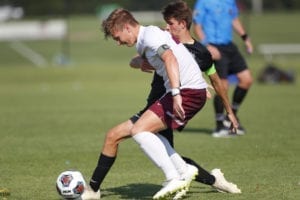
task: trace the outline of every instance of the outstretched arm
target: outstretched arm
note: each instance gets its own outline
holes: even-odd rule
[[[232,124],[232,131],[235,133],[239,125],[237,120],[234,114],[230,105],[229,99],[226,91],[217,73],[212,73],[214,74],[209,75],[209,78],[212,85],[216,92],[221,98],[224,106],[227,113],[227,115],[230,120]]]

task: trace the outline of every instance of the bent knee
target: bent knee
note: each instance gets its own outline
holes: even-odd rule
[[[246,71],[239,73],[238,76],[239,81],[238,85],[243,88],[245,89],[249,89],[253,83],[253,78],[249,70],[246,70]]]
[[[105,140],[105,144],[108,145],[113,145],[117,144],[120,139],[119,134],[117,132],[113,131],[108,131],[110,132],[107,132]]]
[[[239,86],[246,89],[249,89],[253,83],[253,78],[252,77],[248,77],[244,79],[240,82]]]

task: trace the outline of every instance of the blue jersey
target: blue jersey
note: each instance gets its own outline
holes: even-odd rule
[[[203,31],[205,35],[204,41],[201,43],[208,44],[206,43],[219,44],[227,44],[232,42],[233,36],[233,28],[232,23],[233,19],[238,18],[238,9],[235,0],[198,0],[195,5],[194,10],[194,23],[202,26]]]

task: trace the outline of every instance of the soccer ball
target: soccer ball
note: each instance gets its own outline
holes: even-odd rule
[[[82,175],[79,171],[75,171],[69,170],[70,171],[65,171],[60,174],[57,179],[56,184],[56,188],[59,194],[59,195],[63,197],[63,199],[79,199],[83,192],[85,187],[85,181]]]

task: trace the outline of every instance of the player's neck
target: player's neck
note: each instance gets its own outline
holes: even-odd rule
[[[186,31],[186,32],[179,36],[179,39],[181,43],[189,44],[193,44],[194,42],[194,40],[188,31]]]

